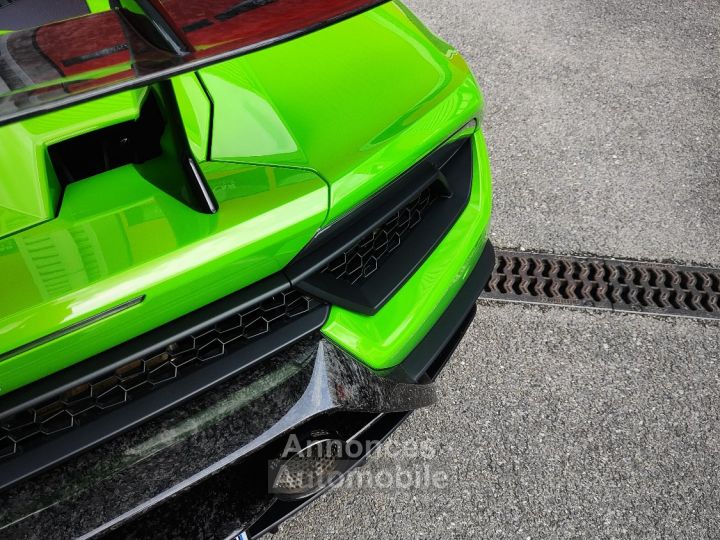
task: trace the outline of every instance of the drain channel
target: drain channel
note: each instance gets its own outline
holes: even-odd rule
[[[571,306],[639,313],[720,319],[720,270],[715,269],[597,258],[590,258],[498,250],[495,268],[481,298],[503,301]]]

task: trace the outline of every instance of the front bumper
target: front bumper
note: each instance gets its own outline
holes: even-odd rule
[[[279,456],[283,442],[291,435],[319,429],[333,431],[335,440],[384,439],[410,411],[432,404],[436,396],[432,382],[462,336],[494,264],[493,248],[486,240],[490,208],[490,174],[482,136],[472,122],[358,209],[325,228],[283,271],[60,372],[0,398],[0,531],[11,536],[40,536],[53,529],[62,537],[92,536],[155,537],[159,530],[179,537],[220,537],[245,531],[256,536],[285,518],[308,501],[280,502],[268,495],[268,462]],[[392,354],[377,353],[370,344],[376,337]]]
[[[267,532],[310,501],[280,502],[267,495],[267,463],[277,456],[288,434],[318,426],[335,430],[341,437],[380,441],[389,435],[411,411],[430,404],[436,399],[433,381],[470,325],[478,297],[486,283],[494,264],[494,250],[488,241],[472,273],[431,330],[399,366],[383,372],[373,371],[360,363],[315,331],[295,344],[188,403],[174,409],[132,431],[4,492],[0,512],[3,534],[9,537],[41,536],[50,530],[59,537],[97,536],[126,537],[156,537],[161,533],[171,537],[225,537],[245,531],[252,537]]]

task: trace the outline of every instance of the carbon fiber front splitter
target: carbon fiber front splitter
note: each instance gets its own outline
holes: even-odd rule
[[[50,529],[56,537],[184,537],[223,538],[244,532],[255,538],[276,526],[310,500],[279,501],[268,494],[268,462],[279,456],[289,435],[323,429],[344,440],[382,440],[390,434],[411,411],[432,404],[436,398],[434,379],[471,323],[476,301],[494,265],[494,251],[489,242],[479,262],[462,289],[426,337],[399,367],[380,374],[371,370],[316,333],[195,399],[56,468],[5,491],[0,502],[0,532],[7,537],[45,536]]]

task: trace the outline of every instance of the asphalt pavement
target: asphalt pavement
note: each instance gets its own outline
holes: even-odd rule
[[[464,53],[488,101],[485,125],[495,181],[494,239],[500,247],[522,247],[567,254],[587,253],[652,260],[672,260],[720,265],[720,18],[720,4],[715,0],[670,1],[584,0],[413,0],[409,3],[424,22]]]
[[[308,537],[449,538],[648,537],[718,538],[720,530],[720,322],[547,307],[481,302],[476,319],[441,379],[440,404],[416,413],[389,441],[389,451],[372,459],[356,476],[283,526],[274,539]],[[720,4],[715,0],[672,1],[568,0],[408,0],[419,17],[464,54],[482,86],[488,104],[484,123],[496,181],[493,240],[498,247],[720,266]]]

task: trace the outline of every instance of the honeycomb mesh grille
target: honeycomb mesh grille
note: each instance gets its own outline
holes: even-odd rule
[[[621,311],[639,312],[664,315],[673,315],[720,319],[720,270],[714,269],[596,258],[587,258],[516,252],[498,251],[495,269],[483,293],[483,298],[532,303],[562,304]]]
[[[121,406],[148,393],[159,386],[186,376],[199,367],[240,348],[247,343],[270,333],[289,321],[306,313],[320,305],[319,301],[293,289],[275,295],[243,311],[239,312],[148,355],[120,367],[110,374],[70,389],[59,397],[0,421],[0,460],[8,459],[23,450],[43,442],[51,437],[101,416],[105,411]]]
[[[384,260],[400,247],[402,243],[419,223],[423,220],[427,212],[440,197],[438,190],[431,186],[423,191],[409,203],[394,213],[381,225],[361,239],[350,248],[334,259],[320,271],[324,274],[330,274],[335,278],[355,285],[360,284],[369,278],[380,269]]]

